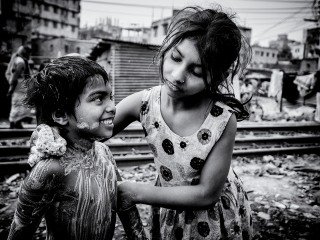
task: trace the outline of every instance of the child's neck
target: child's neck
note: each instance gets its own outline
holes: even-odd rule
[[[164,100],[164,105],[168,107],[169,107],[175,111],[195,109],[199,109],[199,106],[204,105],[202,106],[207,106],[208,104],[212,102],[212,97],[209,95],[204,91],[203,91],[199,93],[188,97],[175,99],[170,97],[166,94],[164,94],[163,98],[161,95],[161,101]]]
[[[74,138],[72,141],[68,141],[68,148],[78,151],[82,152],[86,152],[91,149],[94,143],[94,141],[86,139],[81,138],[81,139],[74,140]]]

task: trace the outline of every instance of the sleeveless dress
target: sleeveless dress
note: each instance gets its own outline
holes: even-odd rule
[[[154,160],[158,176],[156,186],[167,187],[197,185],[200,179],[201,169],[204,164],[207,157],[214,145],[219,139],[225,128],[233,111],[226,105],[220,102],[215,103],[199,130],[190,136],[182,137],[174,133],[166,124],[162,117],[160,109],[160,102],[161,86],[157,86],[143,91],[140,115],[140,120],[146,135],[146,139],[154,155]],[[198,239],[252,239],[252,217],[247,195],[243,188],[241,181],[231,168],[230,168],[226,182],[218,202],[212,207],[206,210],[199,210],[195,211],[191,210],[182,211],[163,208],[152,207],[151,214],[151,239]]]

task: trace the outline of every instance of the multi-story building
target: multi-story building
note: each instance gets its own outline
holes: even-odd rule
[[[266,67],[266,65],[276,64],[278,60],[277,56],[278,54],[278,50],[274,48],[272,48],[262,47],[257,45],[253,45],[252,48],[252,57],[250,65],[251,68],[262,68]]]
[[[79,19],[80,7],[80,0],[5,0],[7,1],[1,0],[1,20],[2,26],[1,30],[2,41],[6,43],[8,48],[14,51],[21,45],[26,44],[31,44],[31,40],[36,39],[46,39],[62,37],[73,39],[77,39],[78,37],[80,18]]]
[[[149,43],[152,44],[157,45],[161,45],[167,33],[167,31],[172,19],[172,17],[168,17],[168,18],[161,19],[156,21],[153,21],[151,27],[151,31]],[[244,36],[249,44],[250,44],[251,38],[251,28],[244,27],[242,26],[238,26]],[[173,10],[173,16],[179,11],[177,10]]]
[[[299,60],[303,59],[304,54],[305,44],[297,42],[296,42],[292,44],[289,44],[290,50],[291,48],[292,59],[299,59]]]
[[[112,18],[107,18],[105,19],[100,19],[100,22],[94,26],[89,27],[87,26],[83,27],[85,28],[80,28],[79,33],[79,39],[84,40],[90,40],[94,38],[105,38],[119,40],[121,36],[121,34],[122,28],[117,24],[118,20],[114,20],[112,24]]]
[[[32,34],[33,38],[46,37],[58,37],[63,36],[67,38],[71,38],[76,39],[78,38],[79,27],[80,21],[79,15],[80,11],[80,0],[40,0],[36,1],[27,1],[30,8],[32,5]]]

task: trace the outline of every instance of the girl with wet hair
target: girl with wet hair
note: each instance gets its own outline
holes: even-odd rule
[[[242,103],[237,100],[232,93],[231,79],[244,68],[250,57],[250,49],[234,20],[234,15],[225,13],[221,8],[203,9],[199,7],[189,7],[182,10],[174,17],[166,37],[158,53],[161,85],[134,94],[124,99],[116,106],[117,112],[114,123],[115,127],[113,134],[116,134],[133,121],[140,121],[145,132],[146,139],[153,153],[158,176],[156,186],[129,182],[125,182],[119,185],[118,203],[124,208],[139,203],[152,205],[151,233],[152,239],[252,239],[252,217],[247,194],[240,179],[230,167],[237,126],[237,122],[246,119],[249,115]]]
[[[62,57],[51,62],[35,77],[26,81],[27,91],[26,104],[35,108],[37,112],[38,126],[31,136],[30,143],[31,148],[28,162],[32,168],[31,172],[22,183],[18,199],[17,207],[11,227],[8,239],[31,239],[42,219],[45,218],[47,230],[47,239],[71,239],[78,240],[95,239],[99,240],[112,239],[114,231],[117,206],[117,180],[121,180],[117,170],[116,164],[108,147],[98,140],[111,137],[113,129],[113,122],[116,110],[107,74],[100,65],[90,60],[79,57]],[[133,207],[118,213],[129,239],[145,239],[145,235],[137,209]]]

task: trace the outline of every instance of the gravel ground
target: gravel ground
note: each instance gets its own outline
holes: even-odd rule
[[[237,174],[242,178],[246,190],[247,190],[253,213],[254,239],[289,239],[287,240],[319,239],[320,231],[320,156],[313,154],[307,154],[303,155],[289,155],[254,157],[250,158],[244,157],[239,157],[232,160],[232,165]],[[26,174],[18,174],[2,177],[0,184],[0,239],[6,239],[16,204],[17,194],[20,184]],[[120,169],[120,174],[124,180],[142,182],[153,184],[156,176],[154,164],[148,164],[135,167]],[[143,224],[147,233],[149,233],[149,206],[145,205],[138,205],[139,210]],[[126,239],[121,223],[117,218],[115,234],[113,239],[116,240]],[[45,222],[43,221],[36,233],[34,239],[45,239]]]

